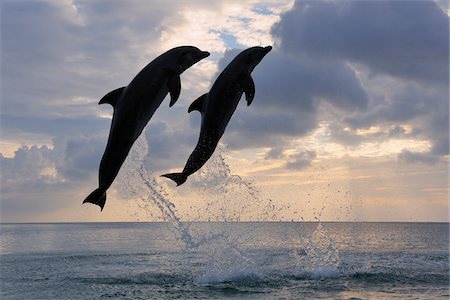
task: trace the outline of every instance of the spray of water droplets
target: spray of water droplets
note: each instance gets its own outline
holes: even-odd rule
[[[243,244],[256,242],[250,233],[257,228],[249,226],[246,232],[234,232],[233,227],[228,226],[212,228],[207,232],[198,228],[196,223],[182,222],[174,204],[170,199],[178,199],[182,194],[182,201],[197,198],[198,206],[191,205],[188,210],[197,211],[197,217],[190,213],[186,215],[190,220],[231,222],[240,221],[277,221],[277,214],[279,210],[271,199],[265,196],[254,186],[237,175],[233,175],[224,157],[225,149],[223,145],[219,146],[215,153],[204,167],[189,178],[188,182],[178,188],[174,189],[153,174],[146,166],[145,161],[149,149],[144,133],[140,138],[136,141],[118,177],[118,187],[121,193],[125,194],[137,200],[139,207],[148,213],[150,217],[162,219],[171,223],[178,240],[182,241],[187,251],[200,250],[207,254],[209,258],[204,274],[198,278],[198,283],[207,283],[231,280],[244,276],[255,276],[261,272],[259,265],[252,255],[243,250]],[[320,224],[309,239],[298,235],[297,241],[286,246],[289,254],[285,256],[286,263],[295,267],[294,273],[298,271],[314,274],[315,271],[337,270],[339,263],[338,249]]]

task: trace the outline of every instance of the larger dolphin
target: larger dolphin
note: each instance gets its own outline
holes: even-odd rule
[[[106,148],[101,161],[99,171],[99,187],[95,190],[83,201],[99,205],[102,211],[106,200],[106,191],[111,185],[117,175],[133,144],[165,97],[169,92],[171,97],[170,107],[176,102],[180,94],[181,85],[180,80],[180,74],[202,59],[207,57],[210,53],[191,46],[180,46],[172,49],[164,53],[152,61],[138,73],[128,86],[114,90],[107,94],[100,100],[99,104],[107,103],[112,105],[114,110],[110,132]]]
[[[186,181],[188,176],[194,173],[202,167],[212,155],[220,139],[224,133],[225,129],[233,114],[243,93],[246,94],[247,107],[251,104],[255,94],[255,86],[251,74],[254,69],[267,53],[271,51],[272,47],[269,46],[265,47],[253,47],[243,51],[227,66],[214,83],[210,91],[196,99],[190,106],[188,110],[189,113],[194,110],[200,111],[202,115],[201,128],[199,139],[195,148],[181,173],[173,173],[161,175],[175,181],[178,187]]]

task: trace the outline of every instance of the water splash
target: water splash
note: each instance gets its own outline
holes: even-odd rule
[[[229,167],[225,161],[224,156],[225,150],[222,144],[217,150],[211,161],[198,175],[194,176],[192,183],[198,189],[197,193],[201,196],[205,209],[205,215],[209,215],[209,220],[220,221],[276,221],[277,216],[275,203],[249,182],[243,179],[239,176],[231,173]]]
[[[186,251],[198,251],[206,253],[208,260],[204,273],[198,277],[197,282],[202,284],[238,280],[243,277],[261,277],[264,272],[251,254],[243,250],[242,246],[251,232],[255,227],[250,226],[247,232],[234,233],[232,227],[215,228],[205,232],[196,227],[195,223],[182,222],[174,204],[170,199],[176,199],[179,193],[185,197],[186,193],[193,197],[199,198],[201,207],[197,209],[198,219],[208,216],[208,220],[229,222],[242,221],[277,221],[277,213],[279,209],[270,198],[264,196],[261,191],[237,175],[233,175],[224,157],[225,149],[223,145],[219,146],[215,153],[204,167],[195,174],[191,176],[188,182],[174,191],[164,183],[158,181],[146,167],[145,158],[150,149],[143,133],[140,138],[136,141],[118,177],[119,191],[138,200],[138,205],[153,218],[160,218],[171,223],[178,240],[182,241]],[[337,247],[319,222],[317,227],[311,236],[304,237],[297,233],[297,239],[286,246],[287,251],[283,258],[290,273],[294,275],[301,274],[313,277],[336,273],[340,263],[339,255]],[[323,209],[317,215],[319,219]]]
[[[329,277],[336,276],[340,274],[341,261],[338,248],[334,240],[333,240],[320,222],[310,236],[303,236],[299,233],[296,241],[292,243],[293,247],[289,253],[289,257],[294,265],[296,275],[302,275],[314,278]]]
[[[169,199],[169,193],[163,185],[158,184],[154,176],[145,166],[145,158],[149,150],[147,141],[144,133],[136,141],[118,176],[119,188],[121,192],[133,197],[137,198],[139,202],[138,206],[148,212],[153,216],[151,205],[155,206],[159,211],[163,220],[171,223],[174,227],[176,233],[180,239],[184,242],[186,246],[194,248],[197,245],[189,231],[189,227],[182,223],[176,212],[175,205]]]
[[[211,243],[203,244],[202,248],[206,251],[208,258],[208,262],[203,273],[197,278],[196,282],[200,284],[208,284],[241,280],[250,277],[255,277],[258,273],[258,267],[254,260],[246,253],[241,249],[239,239],[231,236],[225,233],[217,238]]]

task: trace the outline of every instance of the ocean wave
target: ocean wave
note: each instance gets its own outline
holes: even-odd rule
[[[345,276],[355,281],[360,281],[366,284],[370,284],[375,285],[381,283],[388,283],[411,284],[419,284],[444,285],[449,283],[449,273],[429,273],[413,274],[412,270],[408,274],[404,273],[400,273],[395,271],[389,272],[358,272]]]
[[[129,275],[125,277],[121,276],[113,277],[115,276],[107,277],[85,277],[67,278],[68,281],[73,281],[81,283],[97,284],[102,285],[169,285],[177,285],[189,282],[193,280],[186,274],[177,274],[157,273],[153,273],[149,272],[135,275]]]

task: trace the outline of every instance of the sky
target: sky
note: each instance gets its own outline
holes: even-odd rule
[[[182,91],[178,102],[170,109],[168,96],[148,124],[142,142],[150,149],[145,155],[145,167],[155,181],[153,188],[164,190],[181,220],[376,221],[449,221],[449,10],[447,1],[283,1],[279,0],[167,1],[84,1],[68,0],[43,1],[2,0],[1,5],[1,98],[0,114],[1,222],[154,221],[165,219],[153,202],[142,198],[142,181],[126,182],[126,175],[135,176],[133,164],[129,164],[110,189],[105,209],[100,213],[98,206],[80,203],[97,186],[98,166],[106,144],[113,108],[96,103],[109,91],[128,84],[143,67],[163,52],[180,45],[193,45],[212,54],[181,74]],[[241,101],[226,130],[216,154],[205,168],[179,188],[159,175],[182,169],[198,138],[201,114],[187,112],[190,103],[209,89],[217,76],[240,51],[249,47],[273,45],[273,49],[252,72],[257,93],[251,107]]]

